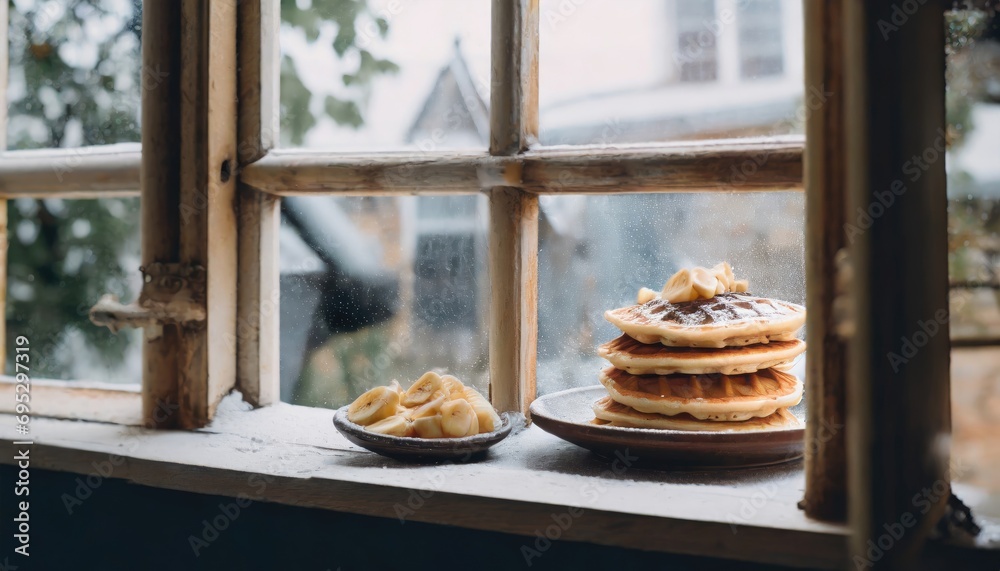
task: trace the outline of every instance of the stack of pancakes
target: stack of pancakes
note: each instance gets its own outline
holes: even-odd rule
[[[634,427],[705,431],[734,431],[794,428],[801,422],[787,409],[801,402],[803,383],[784,368],[805,350],[805,343],[795,337],[805,321],[805,309],[798,305],[747,294],[745,282],[734,282],[728,263],[709,270],[702,268],[680,271],[666,286],[662,295],[642,289],[639,304],[607,311],[605,317],[624,332],[620,337],[599,347],[598,353],[613,365],[600,372],[600,380],[610,394],[594,403],[594,413],[600,423]],[[719,282],[678,294],[675,286],[682,271],[688,276],[718,275]]]

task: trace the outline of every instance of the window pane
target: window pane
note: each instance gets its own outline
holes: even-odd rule
[[[487,325],[489,306],[486,247],[486,198],[480,195],[436,197],[284,198],[280,242],[281,294],[281,395],[284,402],[335,408],[348,403],[369,388],[397,379],[405,386],[427,370],[438,369],[452,373],[486,394],[488,374]]]
[[[823,93],[803,94],[803,26],[800,0],[590,0],[586,2],[540,0],[540,138],[542,144],[604,144],[779,135],[803,132],[805,110],[822,102]]]
[[[156,71],[141,70],[140,40],[141,34],[141,0],[16,0],[11,2],[9,16],[9,40],[8,147],[14,149],[87,146],[139,141],[140,85],[161,80]]]
[[[756,0],[751,2],[742,2],[738,4],[737,19],[739,30],[740,69],[741,77],[747,79],[770,76],[780,76],[783,71],[784,53],[782,27],[782,19],[774,17],[781,14],[781,0]]]
[[[949,204],[949,266],[951,283],[952,391],[952,478],[959,483],[958,494],[971,507],[978,518],[1000,518],[1000,449],[994,444],[1000,429],[1000,391],[996,374],[1000,367],[1000,165],[997,161],[997,150],[1000,146],[1000,19],[993,13],[974,11],[955,11],[948,14],[947,101],[949,151],[947,157]]]
[[[804,194],[791,192],[725,194],[643,194],[608,196],[542,196],[539,247],[539,296],[538,389],[540,394],[597,383],[597,373],[605,364],[596,354],[597,346],[622,334],[602,316],[606,310],[634,304],[639,287],[649,287],[658,291],[676,270],[694,265],[711,266],[721,261],[730,261],[738,279],[749,279],[751,293],[804,304]]]
[[[8,203],[7,351],[6,371],[12,375],[15,340],[18,336],[28,337],[31,350],[31,371],[33,378],[46,378],[128,383],[139,383],[141,379],[141,333],[135,330],[124,330],[115,335],[106,328],[93,325],[88,318],[89,309],[104,293],[111,293],[126,301],[134,300],[141,288],[140,267],[139,198],[114,198],[89,200],[35,199],[20,198]]]
[[[281,145],[353,150],[415,148],[427,151],[461,148],[485,148],[488,143],[488,117],[490,53],[490,0],[368,0],[311,0],[282,3],[281,50]]]

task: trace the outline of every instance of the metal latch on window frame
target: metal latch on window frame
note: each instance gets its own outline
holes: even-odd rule
[[[202,265],[156,262],[140,269],[143,275],[143,288],[137,301],[130,304],[122,304],[115,295],[106,294],[90,309],[89,316],[94,325],[107,326],[113,333],[125,328],[143,328],[168,324],[188,324],[206,321],[206,271]]]

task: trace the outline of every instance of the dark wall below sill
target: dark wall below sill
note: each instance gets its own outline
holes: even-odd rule
[[[202,536],[205,522],[222,515],[221,505],[233,504],[233,498],[195,494],[147,487],[118,480],[105,480],[69,515],[62,495],[74,496],[79,475],[32,469],[30,473],[30,558],[14,553],[14,521],[17,503],[26,498],[14,496],[15,468],[2,464],[0,472],[0,568],[5,571],[64,570],[237,570],[318,571],[458,569],[495,570],[528,569],[521,546],[532,546],[534,538],[387,519],[256,502],[244,508],[197,557],[189,543],[189,536]],[[530,569],[653,569],[660,570],[777,569],[773,566],[741,565],[728,561],[676,556],[572,542],[554,542],[546,552],[532,560]]]

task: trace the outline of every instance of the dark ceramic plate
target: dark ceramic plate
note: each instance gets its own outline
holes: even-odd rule
[[[534,401],[530,408],[531,420],[545,431],[609,459],[613,459],[627,452],[630,457],[638,457],[637,464],[645,467],[671,469],[732,468],[770,465],[798,459],[803,455],[804,441],[804,428],[796,429],[729,433],[685,431],[618,427],[595,424],[592,404],[608,394],[603,385],[567,390],[543,396]]]
[[[363,448],[381,455],[401,460],[417,462],[464,461],[475,461],[483,458],[489,448],[501,441],[510,434],[512,426],[509,416],[505,413],[500,414],[502,423],[500,428],[492,432],[462,438],[430,439],[390,436],[368,432],[363,427],[347,420],[347,405],[336,411],[333,421],[336,428],[351,442]]]

